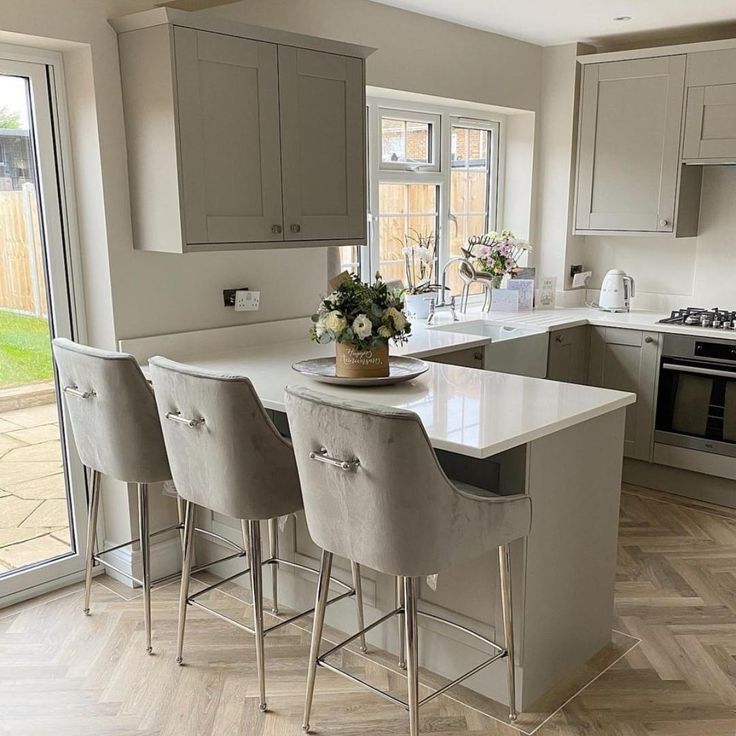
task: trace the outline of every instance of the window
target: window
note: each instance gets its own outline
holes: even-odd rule
[[[499,122],[491,120],[466,118],[452,109],[407,106],[406,110],[381,104],[379,100],[368,100],[369,202],[370,239],[368,248],[341,249],[341,262],[344,269],[359,273],[368,281],[379,271],[385,280],[406,283],[403,248],[407,241],[418,234],[436,236],[435,282],[440,282],[442,268],[452,256],[457,256],[469,236],[481,234],[497,228]],[[460,280],[452,267],[448,272],[448,282],[454,293],[460,291]]]
[[[380,168],[384,170],[411,171],[437,171],[439,167],[439,137],[437,133],[440,126],[440,115],[427,114],[380,108],[378,112],[380,135],[380,141],[377,147],[380,152]]]

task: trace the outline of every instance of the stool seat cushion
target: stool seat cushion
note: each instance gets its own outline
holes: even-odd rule
[[[265,411],[249,378],[242,376],[196,368],[160,357],[154,357],[149,360],[156,399],[177,493],[186,500],[232,518],[244,520],[266,520],[302,510],[302,499],[297,469],[291,442],[281,435]],[[170,419],[167,414],[196,420],[194,426]]]
[[[153,392],[134,357],[128,354],[91,348],[64,338],[54,338],[53,350],[73,435],[80,459],[85,466],[119,480],[132,483],[152,483],[172,479]],[[67,387],[80,393],[64,391]]]
[[[442,469],[419,417],[415,413],[322,394],[305,387],[287,387],[286,403],[304,499],[306,520],[314,542],[324,549],[390,575],[413,577],[436,573],[528,534],[531,522],[531,500],[527,495],[496,496],[464,483],[454,484]],[[347,470],[310,458],[310,452],[318,453],[323,447],[330,457],[350,462],[357,459],[358,465]]]

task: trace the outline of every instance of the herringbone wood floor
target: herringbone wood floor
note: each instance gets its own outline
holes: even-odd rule
[[[279,736],[299,733],[308,633],[290,625],[266,640],[270,713],[258,712],[253,646],[250,636],[194,608],[190,612],[185,668],[172,663],[176,620],[176,585],[161,589],[154,594],[155,656],[144,655],[139,599],[126,600],[100,583],[95,586],[92,617],[82,616],[79,587],[0,613],[0,733],[15,736]],[[630,489],[623,493],[617,598],[618,628],[642,640],[536,730],[538,736],[731,736],[736,734],[736,512],[681,502],[661,494]],[[341,736],[407,733],[404,711],[326,671],[319,670],[313,722],[320,733]],[[441,696],[421,712],[422,731],[436,736],[474,734],[511,736],[519,731]],[[400,689],[400,678],[380,667],[355,658],[350,662],[380,686]],[[223,605],[242,613],[242,603],[223,595]],[[527,717],[518,724],[528,732],[540,723]]]

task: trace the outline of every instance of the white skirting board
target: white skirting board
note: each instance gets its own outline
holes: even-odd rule
[[[151,575],[153,580],[161,578],[177,573],[181,570],[182,557],[181,552],[181,539],[179,534],[172,532],[172,536],[164,539],[154,538],[151,543]],[[114,566],[137,578],[142,580],[142,561],[140,549],[129,546],[105,554],[105,558]],[[114,579],[130,587],[138,587],[129,579],[110,568],[106,568],[107,574]],[[105,542],[105,548],[114,546],[115,542]]]

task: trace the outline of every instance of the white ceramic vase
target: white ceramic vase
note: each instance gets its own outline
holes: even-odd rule
[[[405,309],[410,316],[416,319],[427,319],[429,315],[431,300],[436,298],[436,294],[432,292],[417,294],[407,294],[405,297]]]

